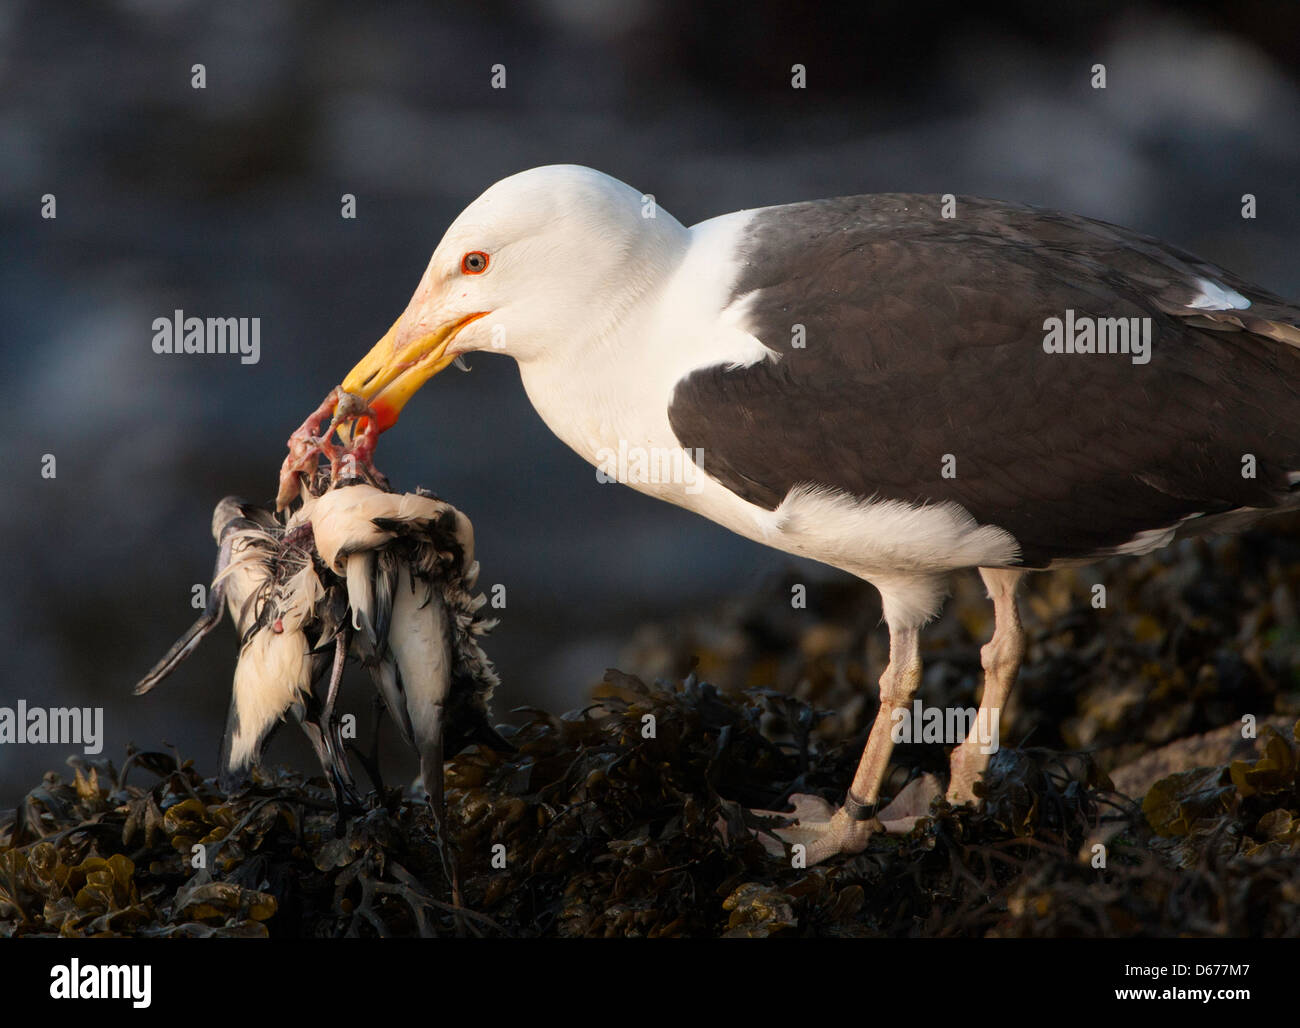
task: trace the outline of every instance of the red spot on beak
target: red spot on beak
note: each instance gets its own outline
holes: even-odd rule
[[[399,411],[392,403],[380,396],[371,402],[370,408],[374,414],[376,423],[375,428],[378,433],[383,433],[397,423]],[[369,418],[359,418],[357,424],[358,433],[364,430]]]

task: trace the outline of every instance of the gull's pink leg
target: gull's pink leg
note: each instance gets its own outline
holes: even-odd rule
[[[990,725],[993,718],[1000,718],[1011,691],[1026,648],[1026,641],[1017,606],[1017,589],[1025,573],[1022,569],[979,569],[995,609],[995,630],[990,642],[981,649],[981,660],[984,672],[983,692],[978,716],[981,724]],[[950,756],[950,781],[947,799],[953,805],[978,802],[973,786],[986,769],[990,754],[983,751],[980,741],[973,729],[971,735],[953,750]]]
[[[843,805],[836,809],[820,797],[812,795],[794,795],[789,798],[795,809],[793,826],[773,830],[780,843],[760,835],[760,841],[775,855],[785,851],[781,843],[801,847],[802,866],[811,866],[839,853],[855,854],[864,850],[872,833],[882,827],[876,815],[880,789],[893,747],[894,711],[907,709],[919,684],[922,671],[919,648],[919,625],[890,623],[890,662],[880,680],[880,706],[858,768]],[[755,811],[760,814],[791,817],[783,812]]]

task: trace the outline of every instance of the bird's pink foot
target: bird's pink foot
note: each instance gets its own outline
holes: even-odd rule
[[[276,509],[282,509],[300,495],[305,477],[309,483],[316,477],[321,457],[329,462],[331,486],[341,477],[357,477],[368,478],[386,488],[387,482],[374,466],[373,457],[378,438],[377,420],[362,398],[335,387],[288,439],[288,453],[281,467]]]
[[[801,866],[811,866],[839,854],[854,854],[864,851],[873,833],[906,834],[929,812],[930,801],[942,792],[936,778],[927,774],[910,781],[890,804],[873,817],[863,805],[850,801],[837,809],[819,796],[799,794],[790,797],[794,812],[754,810],[759,816],[783,818],[794,822],[785,827],[755,831],[757,836],[770,855],[801,859]]]
[[[797,794],[789,797],[795,812],[755,810],[755,814],[794,820],[788,827],[762,830],[756,834],[766,850],[774,856],[787,856],[799,866],[812,866],[840,853],[855,854],[865,850],[872,833],[881,826],[874,818],[859,820],[852,818],[844,806],[835,808],[819,796]]]
[[[885,832],[889,834],[907,834],[920,819],[929,815],[931,801],[942,793],[942,788],[937,778],[933,775],[926,773],[910,781],[878,815]]]
[[[290,436],[288,442],[288,452],[280,470],[276,504],[278,510],[282,510],[301,493],[301,475],[313,476],[322,452],[320,442],[321,426],[332,417],[336,406],[339,391],[336,387]]]
[[[331,447],[326,453],[330,460],[332,484],[343,478],[364,478],[375,482],[387,488],[386,480],[374,465],[373,456],[380,435],[375,417],[365,413],[354,416],[351,424],[345,427],[342,423],[338,426],[340,437],[346,439],[342,447]]]

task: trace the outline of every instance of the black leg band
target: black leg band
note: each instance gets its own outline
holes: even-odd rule
[[[844,803],[844,808],[851,820],[859,822],[871,820],[875,818],[878,807],[878,803],[865,804],[857,800],[849,790]]]

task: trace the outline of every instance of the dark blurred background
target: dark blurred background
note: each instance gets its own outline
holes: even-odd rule
[[[301,0],[6,2],[0,8],[0,304],[9,434],[3,461],[0,704],[103,705],[108,756],[169,741],[213,772],[236,649],[227,623],[171,681],[147,699],[132,699],[130,687],[192,619],[190,588],[211,575],[210,509],[224,493],[270,499],[286,436],[386,329],[405,304],[446,224],[493,180],[531,166],[568,161],[595,166],[649,193],[686,224],[733,209],[853,192],[913,191],[981,194],[1071,210],[1161,236],[1290,298],[1300,297],[1300,3],[1022,3],[956,13],[911,2],[874,3],[835,13],[782,0],[730,5],[636,0],[358,4]],[[572,708],[645,622],[694,612],[752,590],[793,563],[672,507],[596,481],[593,471],[549,434],[528,404],[511,361],[477,356],[469,376],[450,371],[416,397],[379,453],[396,487],[430,486],[474,518],[485,584],[505,583],[509,605],[489,647],[504,678],[496,712],[524,703]],[[247,367],[231,356],[155,356],[150,323],[178,308],[195,315],[261,317],[261,362]],[[11,803],[67,754],[67,747],[0,746],[0,805]],[[310,766],[294,731],[272,744],[271,760]],[[1239,216],[1245,192],[1258,196],[1258,219]],[[357,196],[356,220],[340,218],[341,194]],[[790,89],[792,64],[806,65],[807,89]],[[45,193],[57,197],[57,220],[40,217]],[[1106,65],[1107,89],[1090,88],[1095,63]],[[506,66],[507,89],[490,88],[494,64]],[[206,65],[206,89],[191,88],[193,64]],[[40,476],[45,453],[57,457],[57,479]]]

